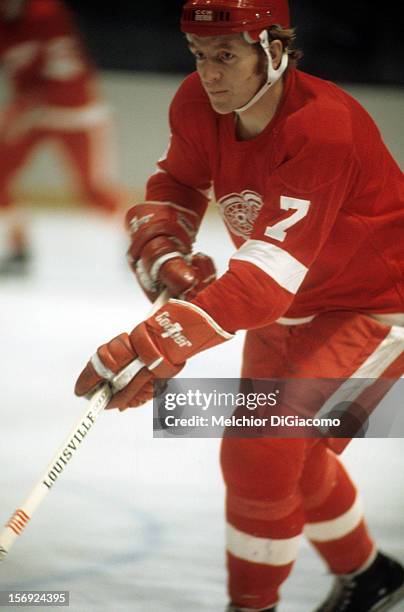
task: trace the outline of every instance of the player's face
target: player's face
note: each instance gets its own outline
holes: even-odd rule
[[[265,78],[258,70],[259,58],[257,50],[255,46],[247,43],[241,35],[233,35],[209,37],[201,37],[194,35],[187,35],[189,48],[195,58],[197,70],[200,76],[202,84],[208,96],[213,109],[220,114],[227,114],[245,105],[255,94],[262,85]]]

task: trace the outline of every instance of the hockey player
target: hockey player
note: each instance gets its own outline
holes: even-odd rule
[[[145,202],[134,206],[126,215],[131,239],[130,255],[141,284],[152,299],[166,286],[175,298],[129,333],[123,333],[99,348],[75,383],[78,396],[91,392],[101,381],[108,381],[115,392],[109,407],[125,408],[142,404],[152,396],[152,380],[176,375],[192,355],[231,339],[236,330],[247,329],[243,360],[242,378],[399,378],[404,371],[404,215],[402,174],[386,148],[376,126],[364,109],[338,86],[299,71],[286,0],[189,0],[183,8],[181,25],[197,68],[180,86],[170,106],[171,138],[169,150],[148,182]],[[399,563],[380,552],[367,529],[358,492],[337,455],[349,440],[249,438],[227,436],[222,441],[221,464],[227,489],[226,504],[230,612],[274,611],[280,597],[279,592],[296,559],[299,540],[304,533],[335,576],[334,588],[316,612],[365,612],[391,609],[404,595],[404,570]],[[219,210],[237,249],[225,274],[192,296],[208,277],[188,261],[194,239],[213,188]],[[131,362],[139,357],[145,366],[135,372]]]
[[[72,169],[78,195],[91,206],[106,213],[114,212],[120,205],[123,196],[115,181],[114,137],[110,110],[103,100],[98,87],[95,69],[88,57],[70,11],[58,0],[0,0],[0,59],[8,85],[9,100],[0,115],[0,222],[8,245],[3,245],[4,259],[0,261],[0,274],[22,271],[27,263],[28,249],[25,225],[12,197],[11,188],[13,179],[24,167],[32,150],[40,143],[51,140],[60,144]]]

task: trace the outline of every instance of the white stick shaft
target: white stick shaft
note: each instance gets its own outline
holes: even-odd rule
[[[93,426],[98,416],[108,403],[111,396],[109,385],[103,385],[93,396],[89,405],[74,426],[62,444],[58,449],[42,475],[20,507],[16,510],[0,533],[0,559],[8,552],[14,542],[26,526],[34,512],[80,447],[87,434]]]
[[[64,441],[58,449],[44,472],[27,497],[10,518],[0,533],[0,561],[6,556],[14,542],[23,531],[35,511],[81,446],[87,435],[92,428],[101,412],[105,409],[111,397],[111,390],[108,384],[104,384],[95,392],[86,408]],[[168,296],[165,290],[155,302],[149,316],[153,314],[167,301]],[[136,360],[139,364],[139,369],[144,366],[140,360]]]

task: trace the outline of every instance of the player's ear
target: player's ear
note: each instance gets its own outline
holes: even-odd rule
[[[276,69],[279,67],[282,58],[283,50],[283,45],[281,41],[277,39],[271,42],[269,48],[272,59],[273,64],[273,68]]]

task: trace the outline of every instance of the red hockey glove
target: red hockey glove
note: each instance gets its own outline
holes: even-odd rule
[[[141,287],[149,299],[154,302],[163,289],[167,288],[171,296],[187,300],[191,299],[201,290],[216,278],[215,267],[211,258],[200,253],[190,255],[199,223],[199,219],[196,213],[170,203],[143,203],[133,207],[127,212],[126,222],[131,238],[131,245],[128,252],[128,261]]]
[[[130,334],[123,333],[100,347],[81,373],[76,383],[75,390],[76,395],[83,396],[93,391],[101,382],[108,382],[114,393],[108,407],[123,410],[129,407],[137,407],[153,397],[153,380],[157,378],[171,378],[180,372],[188,358],[204,350],[219,344],[233,337],[231,334],[221,329],[209,315],[197,306],[183,301],[171,300],[143,323],[136,326]]]

